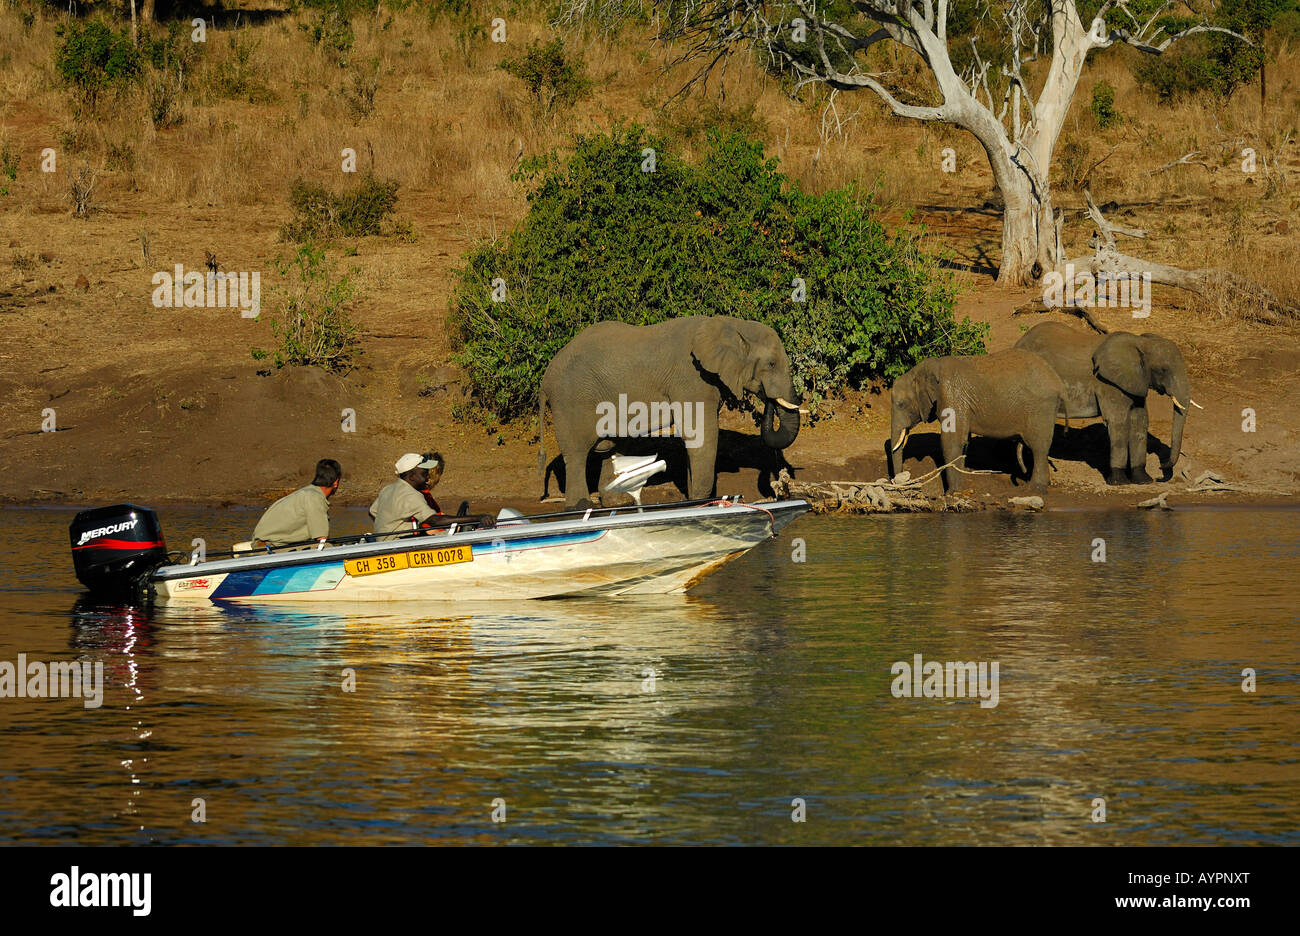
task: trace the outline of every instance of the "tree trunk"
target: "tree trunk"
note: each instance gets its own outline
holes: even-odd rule
[[[154,21],[155,5],[155,0],[142,0],[141,11],[141,19],[145,24],[149,24]]]
[[[1054,222],[1050,191],[1045,183],[1030,179],[1024,168],[1015,164],[1006,153],[1006,144],[1004,138],[983,144],[993,171],[995,187],[1004,200],[1001,253],[997,282],[1004,285],[1035,285],[1046,270],[1054,269],[1057,263]]]

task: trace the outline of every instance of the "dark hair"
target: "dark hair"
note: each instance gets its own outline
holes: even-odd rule
[[[330,487],[341,478],[342,473],[339,463],[332,459],[320,459],[316,466],[313,485],[321,487]]]
[[[438,452],[433,451],[422,454],[422,461],[434,460],[438,463],[436,469],[429,469],[439,471],[440,473],[444,471],[445,467],[445,458]]]

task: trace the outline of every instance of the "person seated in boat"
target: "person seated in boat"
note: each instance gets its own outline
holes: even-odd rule
[[[253,533],[253,547],[260,548],[267,546],[280,546],[314,539],[322,543],[327,541],[329,529],[328,501],[337,492],[341,478],[341,466],[334,459],[322,459],[317,463],[313,482],[277,500],[267,509],[257,524]]]
[[[441,478],[444,462],[438,453],[417,454],[408,452],[394,464],[398,478],[383,488],[370,508],[370,514],[374,520],[374,531],[381,541],[397,538],[396,534],[406,533],[416,529],[432,532],[445,529],[453,524],[461,526],[472,525],[485,528],[494,526],[494,518],[486,515],[471,516],[466,513],[467,504],[462,504],[462,511],[455,517],[446,516],[439,511],[430,491]]]
[[[374,532],[384,539],[396,538],[382,535],[409,532],[417,525],[440,513],[426,499],[424,492],[429,488],[430,469],[440,468],[441,462],[419,454],[409,453],[399,458],[395,465],[397,478],[381,490],[368,511],[374,520]]]

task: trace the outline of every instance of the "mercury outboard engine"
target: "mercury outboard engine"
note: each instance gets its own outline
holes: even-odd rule
[[[70,526],[70,538],[76,576],[83,585],[94,593],[138,594],[150,574],[167,559],[167,551],[158,519],[154,511],[129,504],[86,510],[77,514]]]

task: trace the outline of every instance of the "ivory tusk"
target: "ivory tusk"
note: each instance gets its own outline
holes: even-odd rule
[[[1171,395],[1174,407],[1179,411],[1184,413],[1187,411],[1187,407],[1180,402],[1177,397]]]
[[[1194,406],[1199,409],[1204,409],[1204,407],[1202,406],[1193,399],[1192,400],[1189,396],[1189,400],[1192,406]]]
[[[910,433],[910,429],[906,428],[900,432],[898,440],[890,451],[898,451],[904,444]]]
[[[783,398],[778,397],[773,399],[779,406],[787,410],[794,411],[806,415],[810,411],[801,408],[796,405],[791,403]]]

